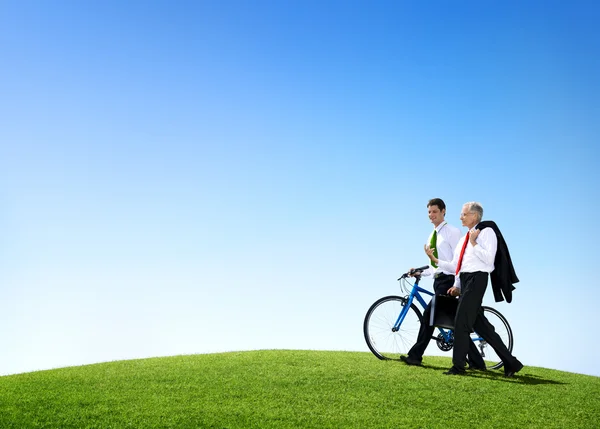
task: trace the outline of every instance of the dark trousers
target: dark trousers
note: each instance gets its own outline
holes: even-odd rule
[[[416,344],[408,351],[408,357],[412,359],[421,361],[424,353],[433,335],[436,326],[430,326],[431,304],[431,300],[423,312],[423,319]],[[450,275],[443,275],[434,279],[433,289],[437,295],[446,295],[448,290],[454,285],[454,276]],[[469,338],[468,351],[469,359],[473,365],[480,367],[484,367],[484,361],[476,347],[476,346]]]
[[[482,272],[475,272],[471,273],[460,273],[461,291],[455,322],[453,358],[453,366],[458,369],[464,369],[467,355],[471,358],[471,349],[469,343],[474,344],[470,338],[471,332],[475,331],[480,336],[494,349],[505,365],[513,366],[516,360],[511,354],[495,330],[494,326],[486,318],[481,307],[482,302],[488,283],[488,273]]]

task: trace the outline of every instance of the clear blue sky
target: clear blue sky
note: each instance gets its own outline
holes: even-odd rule
[[[409,267],[427,263],[422,247],[431,230],[425,202],[441,196],[448,205],[447,219],[457,226],[462,203],[476,199],[504,232],[520,279],[511,304],[494,303],[490,288],[485,299],[509,318],[516,338],[514,354],[525,364],[600,376],[597,358],[598,293],[596,237],[585,230],[596,226],[599,211],[600,111],[600,7],[596,1],[429,1],[97,1],[4,1],[0,7],[0,190],[2,239],[0,245],[0,375],[111,360],[212,352],[272,348],[368,351],[361,332],[364,313],[381,296],[399,293],[396,278]]]

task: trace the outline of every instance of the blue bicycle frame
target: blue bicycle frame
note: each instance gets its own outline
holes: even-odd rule
[[[435,298],[435,291],[429,291],[419,286],[421,274],[428,266],[411,270],[400,277],[400,294],[385,296],[374,302],[366,313],[363,325],[363,333],[368,346],[375,356],[381,359],[400,360],[401,356],[406,355],[418,339],[418,334],[423,332],[424,327],[429,326],[431,320],[423,320],[423,313],[428,307],[428,298]],[[513,339],[512,331],[505,317],[493,308],[482,305],[481,309],[487,319],[491,318],[496,331],[511,352],[512,351]],[[482,357],[493,364],[487,366],[492,369],[500,368],[503,363],[495,351],[485,340],[475,333],[471,333],[471,339],[479,350]],[[454,345],[454,330],[447,325],[441,327],[436,325],[431,337],[436,343],[439,349],[446,352],[452,350]],[[412,283],[408,277],[413,277]]]
[[[423,298],[420,293],[423,293],[432,297],[434,296],[434,293],[424,289],[419,286],[420,276],[416,278],[411,291],[406,298],[406,302],[401,312],[392,329],[394,332],[398,331],[415,298],[424,310],[428,305]],[[438,328],[445,341],[452,339],[452,332],[439,327]],[[481,340],[481,338],[476,338],[473,340]],[[428,323],[428,321],[423,321],[423,323]],[[403,280],[401,278],[397,280]],[[431,338],[435,340],[435,337]]]

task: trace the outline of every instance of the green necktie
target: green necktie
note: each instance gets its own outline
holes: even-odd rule
[[[434,250],[433,254],[436,259],[438,258],[438,254],[436,244],[437,246],[437,231],[435,228],[431,235],[429,244],[430,248],[434,249]],[[431,259],[431,265],[435,268],[437,268],[437,265]]]

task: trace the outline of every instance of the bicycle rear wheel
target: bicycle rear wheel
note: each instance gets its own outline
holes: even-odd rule
[[[513,344],[513,336],[511,328],[505,317],[498,311],[490,307],[483,306],[482,308],[485,316],[494,327],[496,332],[507,347],[512,354]],[[476,333],[472,333],[471,336],[477,348],[480,352],[485,362],[488,369],[500,369],[504,364],[492,347]]]
[[[416,343],[422,321],[422,317],[421,313],[415,305],[411,304],[403,321],[398,329],[394,328],[400,314],[408,302],[407,298],[396,296],[387,296],[376,301],[369,309],[366,314],[363,327],[365,339],[369,348],[376,357],[383,360],[399,360],[401,354],[406,354],[411,347]]]

